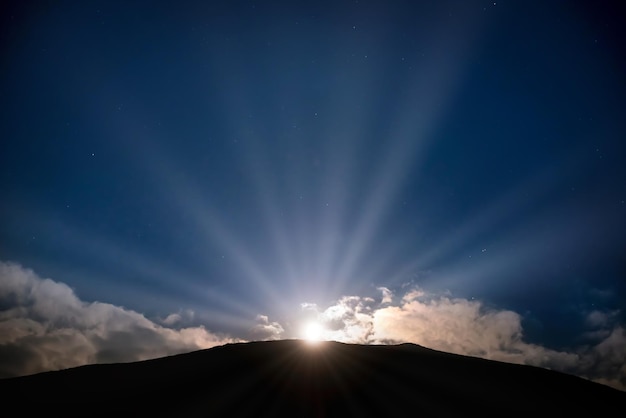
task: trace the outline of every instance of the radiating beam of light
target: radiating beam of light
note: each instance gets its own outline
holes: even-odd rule
[[[339,277],[350,277],[360,263],[367,249],[367,245],[371,243],[382,223],[404,182],[405,177],[414,164],[419,163],[434,130],[440,122],[447,105],[460,80],[465,54],[456,47],[443,42],[431,51],[434,54],[440,51],[452,51],[446,56],[442,56],[413,81],[404,100],[399,102],[396,117],[390,124],[387,136],[389,144],[379,166],[375,168],[374,181],[370,188],[371,192],[362,205],[363,210],[358,218],[357,225],[344,261],[338,270]]]
[[[553,193],[556,188],[561,187],[567,176],[579,168],[579,161],[567,155],[563,160],[553,163],[549,166],[534,172],[524,181],[492,202],[468,221],[455,230],[453,234],[442,237],[419,254],[415,260],[406,266],[405,271],[411,270],[418,264],[425,267],[446,260],[450,260],[454,253],[458,251],[472,241],[477,241],[480,236],[490,235],[492,231],[504,229],[508,220],[518,215],[523,214],[526,210],[539,202],[550,193]]]
[[[249,170],[261,202],[274,237],[273,241],[281,255],[280,263],[284,265],[293,291],[302,286],[302,280],[316,280],[319,288],[324,289],[332,277],[331,271],[338,256],[336,236],[340,234],[342,221],[348,208],[349,188],[357,171],[351,168],[355,159],[351,157],[359,139],[363,133],[368,113],[349,105],[354,96],[364,89],[363,80],[332,94],[319,108],[318,112],[328,124],[324,124],[322,132],[313,132],[314,138],[303,138],[303,143],[321,141],[330,145],[320,158],[328,161],[331,172],[321,174],[321,183],[331,183],[331,192],[320,193],[324,200],[331,202],[333,209],[325,212],[330,215],[326,218],[299,209],[291,216],[297,220],[296,227],[288,220],[277,218],[279,208],[270,202],[279,201],[279,196],[273,184],[277,183],[277,179],[267,175],[266,165],[263,160],[261,141],[272,143],[270,139],[244,133],[246,139],[251,140],[252,148],[243,153],[244,160],[248,162]],[[222,94],[227,104],[225,113],[236,114],[236,110],[249,109],[254,111],[250,94],[240,87],[241,83],[231,82]],[[288,192],[294,195],[302,195],[309,201],[315,199],[315,204],[319,204],[320,195],[311,196],[310,192],[301,190],[300,181],[307,182],[306,175],[302,174],[302,165],[308,162],[301,156],[293,159],[286,171],[293,174],[286,180],[291,183]],[[284,88],[276,92],[275,101],[304,106],[295,94],[299,87],[284,82]],[[232,120],[230,124],[234,130],[240,121]],[[303,154],[296,146],[293,151],[297,155]],[[230,74],[223,74],[229,81],[234,77]],[[373,102],[367,106],[373,109]]]
[[[203,230],[208,241],[213,240],[220,244],[232,258],[238,260],[246,276],[252,279],[262,292],[276,302],[282,299],[272,288],[271,282],[263,273],[252,257],[248,255],[243,245],[236,240],[234,236],[223,227],[220,219],[207,203],[198,187],[191,184],[188,179],[181,179],[175,174],[181,171],[165,150],[159,148],[157,140],[163,136],[155,133],[146,138],[149,134],[135,136],[134,141],[120,141],[119,146],[130,156],[142,155],[143,158],[133,163],[140,166],[159,183],[164,185],[164,194],[169,197],[168,201],[172,203],[183,213],[190,213],[197,226]],[[129,121],[127,126],[111,127],[111,138],[123,138],[131,132],[143,131],[138,126],[140,120],[150,120],[147,116],[137,120]],[[147,108],[147,104],[136,104],[137,109],[146,108],[146,116],[150,113]]]
[[[316,195],[336,199],[336,210],[321,215],[302,209],[293,214],[296,224],[283,222],[277,214],[280,209],[273,204],[272,197],[277,192],[271,175],[256,175],[265,170],[264,156],[244,155],[242,159],[253,177],[259,204],[272,235],[271,244],[275,246],[281,260],[277,260],[290,279],[271,274],[282,269],[278,268],[268,271],[233,232],[222,222],[223,218],[208,202],[197,182],[175,177],[179,167],[157,143],[161,136],[144,132],[144,138],[120,143],[120,147],[128,147],[128,155],[143,155],[138,163],[155,179],[164,185],[164,193],[173,206],[191,215],[190,222],[203,232],[207,243],[218,243],[231,258],[236,259],[243,274],[265,298],[279,304],[286,294],[275,285],[291,281],[294,288],[304,279],[318,281],[320,287],[327,288],[330,283],[336,291],[355,278],[358,271],[367,271],[368,261],[364,259],[401,187],[403,178],[419,159],[415,158],[424,148],[430,133],[435,128],[449,98],[462,66],[462,52],[469,53],[470,48],[460,48],[453,42],[479,31],[451,23],[451,27],[440,28],[440,33],[434,33],[435,47],[426,52],[433,64],[417,75],[404,96],[399,98],[394,119],[380,121],[376,125],[385,126],[390,139],[379,166],[373,167],[369,195],[361,202],[350,191],[364,185],[357,184],[356,164],[343,164],[346,157],[359,147],[361,139],[372,126],[367,120],[375,117],[377,99],[382,93],[374,91],[361,109],[354,109],[348,114],[354,127],[350,130],[347,123],[341,121],[346,115],[341,102],[351,103],[361,87],[371,92],[368,83],[385,77],[384,68],[369,69],[361,81],[351,82],[347,88],[332,94],[331,105],[321,112],[335,109],[334,114],[326,119],[328,135],[340,133],[339,147],[329,146],[324,157],[331,167],[318,184],[334,184],[330,191]],[[237,126],[236,116],[259,103],[246,80],[249,69],[235,52],[231,51],[234,66],[224,66],[218,62],[212,62],[214,72],[222,74],[223,115],[233,129]],[[298,166],[306,156],[301,144],[308,138],[294,135],[297,143],[292,149],[296,156],[286,170],[295,175],[288,179],[292,193],[299,187],[298,180],[304,175]],[[295,105],[300,113],[305,112],[304,102],[301,107],[290,83],[283,83],[276,95]],[[133,122],[128,120],[128,125],[116,127],[111,137],[124,138]],[[260,144],[268,139],[256,134],[239,131],[250,142]],[[357,213],[354,230],[348,231],[346,218],[353,217]],[[348,236],[345,240],[337,238],[337,232]],[[338,247],[345,241],[350,242],[344,250]],[[337,126],[342,126],[344,131],[336,131]],[[419,121],[414,119],[419,112]]]
[[[233,259],[238,261],[238,266],[246,278],[251,280],[255,287],[273,303],[281,303],[284,299],[270,279],[248,253],[245,247],[224,226],[223,220],[207,202],[199,188],[188,179],[181,179],[175,174],[181,172],[168,155],[173,155],[158,146],[157,140],[160,136],[155,134],[149,143],[144,137],[138,137],[130,144],[120,143],[119,146],[129,155],[142,155],[141,159],[134,161],[135,165],[141,168],[157,182],[163,185],[163,195],[167,197],[167,201],[178,209],[181,213],[188,214],[197,229],[203,232],[207,242],[216,242]],[[112,137],[123,137],[123,134],[117,134]],[[198,243],[202,246],[206,243]]]
[[[241,127],[241,121],[234,115],[243,114],[255,114],[252,102],[251,93],[244,89],[240,80],[244,76],[216,65],[212,69],[224,82],[217,87],[218,94],[223,103],[224,119],[229,131],[244,143],[246,149],[239,154],[244,166],[249,169],[244,172],[253,187],[263,215],[263,219],[268,225],[268,229],[271,234],[271,242],[279,254],[282,269],[288,277],[296,277],[298,273],[295,261],[294,248],[289,236],[289,228],[284,226],[284,221],[280,220],[280,207],[275,203],[279,201],[280,196],[277,186],[275,169],[271,166],[266,150],[275,138],[269,138],[258,132],[260,126],[246,125],[247,129]]]
[[[104,236],[94,236],[73,226],[48,217],[44,214],[32,214],[32,218],[44,235],[48,235],[61,238],[55,244],[55,249],[62,250],[88,260],[92,263],[99,264],[101,280],[111,286],[115,286],[115,282],[123,278],[106,276],[106,272],[112,265],[124,271],[124,276],[134,276],[133,284],[123,284],[129,289],[133,287],[142,288],[146,285],[155,286],[162,289],[168,289],[169,298],[173,298],[177,295],[188,297],[202,293],[204,299],[214,305],[242,311],[248,307],[242,302],[220,291],[213,286],[206,286],[204,278],[196,273],[178,266],[173,266],[161,259],[141,254],[137,249],[126,246],[122,243],[111,241]],[[153,296],[158,299],[164,298],[163,294]],[[143,299],[149,298],[144,292]],[[90,280],[97,279],[89,275]],[[175,288],[171,287],[175,282]]]
[[[262,147],[263,140],[250,132],[242,136],[247,145],[247,150],[242,153],[241,158],[247,168],[246,173],[248,179],[253,186],[256,193],[256,199],[261,209],[262,216],[260,221],[265,223],[270,234],[270,245],[277,251],[278,259],[273,270],[275,274],[286,277],[296,277],[301,274],[298,267],[294,250],[293,239],[289,234],[289,229],[285,224],[284,215],[281,221],[281,207],[275,202],[279,202],[281,197],[276,187],[276,181],[271,175],[272,170],[267,156]]]
[[[280,219],[280,209],[278,205],[273,203],[278,201],[279,194],[274,186],[272,181],[268,178],[269,166],[268,160],[262,156],[261,151],[257,145],[260,141],[257,137],[250,141],[252,149],[258,150],[244,153],[244,157],[250,170],[248,172],[250,180],[255,186],[258,201],[262,209],[263,219],[268,225],[272,246],[276,248],[279,259],[281,273],[289,277],[295,277],[298,273],[292,246],[287,231]]]
[[[232,132],[237,132],[246,146],[241,155],[249,180],[254,186],[257,199],[262,210],[264,220],[268,225],[271,236],[271,243],[276,250],[280,259],[276,260],[277,266],[273,269],[283,277],[274,277],[274,281],[282,281],[281,285],[290,284],[291,288],[287,293],[296,291],[302,279],[310,271],[303,265],[310,260],[312,253],[305,250],[304,243],[311,237],[303,232],[295,232],[292,224],[282,212],[290,209],[278,206],[276,202],[284,201],[285,189],[279,193],[277,188],[279,172],[269,164],[269,159],[265,150],[271,147],[277,138],[269,138],[255,131],[261,126],[250,125],[251,129],[241,130],[241,121],[236,119],[235,114],[256,114],[252,92],[247,90],[240,81],[244,75],[216,66],[212,69],[217,72],[224,81],[218,89],[224,104],[224,119]],[[276,92],[274,99],[278,102],[291,103],[291,99],[287,97],[291,89]],[[304,193],[292,185],[287,192],[296,195]],[[300,213],[290,213],[286,215],[297,217]],[[298,176],[291,176],[287,181],[292,180]],[[277,122],[269,121],[270,125]]]
[[[484,252],[465,253],[451,260],[446,264],[443,276],[438,279],[442,286],[473,288],[480,286],[496,287],[500,284],[509,288],[513,285],[508,278],[522,267],[527,271],[535,271],[535,274],[526,278],[523,283],[527,286],[534,281],[541,280],[578,263],[588,257],[599,257],[611,247],[611,237],[615,237],[619,234],[612,230],[610,222],[606,222],[608,214],[593,213],[594,209],[591,204],[589,208],[577,208],[570,212],[554,211],[529,220],[491,242]],[[618,215],[614,214],[616,220]]]
[[[364,101],[358,107],[353,105],[353,100],[366,92],[375,97],[383,93],[371,88],[382,84],[377,80],[385,75],[380,70],[372,67],[362,71],[358,80],[344,84],[341,89],[331,92],[325,105],[322,109],[324,123],[321,135],[325,145],[323,157],[327,165],[327,170],[324,174],[323,185],[322,202],[330,205],[319,217],[315,232],[317,237],[315,251],[317,255],[316,272],[324,289],[332,285],[341,286],[341,281],[337,279],[337,265],[343,256],[344,251],[340,246],[342,241],[341,236],[346,230],[345,222],[353,216],[355,192],[358,186],[358,165],[357,160],[360,150],[360,142],[367,136],[368,122],[378,111],[374,100]],[[372,48],[371,54],[376,54],[376,48]]]
[[[251,280],[257,290],[261,291],[273,303],[280,303],[283,299],[277,288],[263,270],[248,252],[246,248],[228,229],[224,227],[224,223],[216,213],[201,196],[199,192],[191,188],[189,183],[171,184],[169,188],[177,197],[173,200],[180,205],[180,209],[185,213],[190,214],[198,230],[202,231],[207,241],[216,241],[229,257],[236,261],[237,267],[241,269],[247,279]]]
[[[499,246],[501,242],[505,242],[517,232],[506,225],[509,220],[523,213],[530,207],[535,206],[549,194],[565,186],[567,177],[580,169],[580,162],[576,157],[580,153],[573,151],[564,156],[559,162],[530,173],[529,177],[489,204],[472,218],[455,230],[453,234],[444,236],[417,251],[417,256],[400,265],[393,274],[386,277],[387,284],[393,286],[406,282],[410,278],[416,278],[419,272],[428,271],[438,265],[450,268],[458,263],[458,274],[448,274],[446,278],[436,277],[440,286],[457,286],[463,281],[479,280],[481,276],[497,272],[492,266],[489,271],[477,269],[474,276],[466,271],[467,246],[471,242],[478,242],[482,239],[485,247]],[[515,254],[504,255],[500,263],[502,278],[506,277],[506,266],[503,262],[509,263],[510,267],[523,264],[526,257],[526,249],[532,249],[524,244],[519,247],[519,260],[515,260]],[[538,230],[536,240],[541,243],[543,231]],[[531,222],[524,227],[527,234],[534,223]],[[424,284],[425,276],[418,279]],[[508,245],[515,245],[511,241]],[[480,251],[482,247],[474,249]],[[492,252],[491,257],[495,256]]]
[[[350,244],[339,267],[335,267],[338,241],[333,232],[344,229],[342,215],[350,210],[349,199],[344,198],[332,215],[324,217],[322,224],[317,224],[318,219],[303,211],[294,216],[300,220],[295,231],[288,235],[296,238],[296,275],[292,263],[287,269],[297,283],[304,277],[315,276],[322,286],[332,282],[338,288],[353,277],[355,271],[387,212],[393,198],[401,185],[399,181],[408,170],[412,162],[411,154],[417,147],[414,138],[424,134],[426,125],[435,125],[433,115],[441,111],[437,110],[449,97],[444,91],[451,86],[453,77],[442,74],[458,72],[458,66],[454,65],[449,57],[458,57],[458,51],[454,51],[429,69],[421,80],[415,83],[414,92],[408,94],[405,102],[399,100],[399,107],[407,108],[399,113],[391,134],[394,138],[378,171],[378,179],[372,187],[373,191],[363,206],[365,209],[350,240]],[[231,100],[230,109],[252,107],[244,102],[251,101],[249,94],[234,81],[241,78],[231,75],[227,96]],[[354,168],[346,169],[340,158],[330,172],[340,173],[342,178],[354,178]],[[344,192],[351,188],[350,180],[335,181],[335,196],[348,195]],[[346,150],[354,149],[359,134],[347,134],[348,140],[340,140]],[[355,114],[358,129],[365,132],[367,113],[362,111]],[[430,52],[449,51],[447,34],[435,37],[446,40]],[[424,120],[417,124],[413,119],[415,109],[409,107],[415,103],[420,103],[418,110]],[[292,102],[288,96],[293,87],[285,83],[286,90],[277,94],[288,103]],[[292,189],[297,189],[299,167],[295,165],[289,171],[297,174],[292,177]],[[295,147],[294,152],[298,158],[293,159],[293,164],[303,163],[302,152]],[[419,98],[420,93],[430,97],[428,109],[425,101]],[[380,74],[369,74],[369,80],[384,76]],[[268,187],[259,183],[256,189],[266,191]],[[336,96],[352,97],[351,94],[342,93]],[[274,233],[277,236],[289,234]],[[272,230],[279,226],[274,223]],[[442,61],[446,71],[442,71]],[[370,111],[375,107],[370,103]],[[355,83],[357,87],[363,83]],[[287,254],[287,250],[280,253]]]
[[[100,92],[101,100],[87,103],[93,105],[97,104],[102,106],[83,109],[86,119],[94,121],[94,124],[104,129],[103,136],[112,139],[111,144],[116,145],[121,152],[119,156],[127,159],[128,164],[142,169],[158,182],[160,180],[165,183],[174,178],[176,171],[172,169],[165,173],[159,169],[168,161],[163,152],[158,152],[155,139],[162,137],[152,130],[153,117],[146,103],[128,103],[130,108],[137,109],[132,119],[126,120],[122,117],[104,120],[99,120],[119,103],[118,97],[126,97],[128,102],[128,95],[114,87]],[[177,286],[190,295],[199,293],[189,290],[193,283],[206,282],[201,276],[169,266],[163,265],[162,261],[139,255],[136,250],[123,252],[121,243],[106,242],[104,237],[93,237],[75,230],[69,225],[56,225],[64,234],[71,233],[72,249],[89,250],[89,257],[117,264],[122,261],[128,265],[127,270],[136,273],[154,283],[170,286],[172,278],[178,278]],[[217,304],[230,299],[228,295],[210,288],[204,287],[205,297]],[[229,304],[235,308],[238,304],[233,298]],[[61,245],[67,245],[68,241],[64,239]],[[83,86],[77,84],[76,89],[80,90]],[[136,159],[137,154],[143,157]],[[146,111],[141,115],[141,109]]]
[[[207,242],[212,241],[217,243],[227,253],[229,257],[237,261],[237,265],[242,271],[247,279],[251,279],[255,286],[274,303],[281,303],[284,299],[270,279],[235,236],[224,227],[225,223],[212,207],[207,202],[199,188],[188,179],[180,179],[174,174],[182,171],[165,155],[170,155],[153,141],[149,144],[144,143],[138,138],[134,145],[137,149],[146,150],[143,160],[137,162],[159,182],[164,185],[164,195],[168,196],[168,201],[178,208],[182,213],[191,215],[191,219],[197,229],[203,232]]]
[[[358,187],[354,165],[346,166],[356,159],[354,155],[340,153],[342,158],[331,162],[331,179],[335,179],[334,195],[350,196],[350,200],[344,200],[332,214],[326,217],[322,226],[323,235],[317,250],[323,267],[320,272],[322,277],[332,278],[331,283],[338,289],[342,287],[342,282],[354,277],[357,267],[368,263],[363,258],[391,204],[393,198],[401,186],[401,180],[413,163],[420,161],[411,154],[425,147],[429,130],[436,126],[438,118],[457,82],[467,55],[471,49],[453,45],[455,37],[469,40],[466,44],[473,45],[472,38],[479,36],[480,18],[470,9],[467,14],[463,13],[463,21],[457,21],[458,17],[447,28],[437,28],[431,35],[432,39],[441,40],[426,55],[439,57],[434,65],[430,66],[404,90],[409,92],[397,100],[398,108],[395,120],[390,121],[388,145],[380,166],[372,168],[378,173],[372,177],[376,180],[369,186],[370,194],[366,201],[354,202],[357,197],[348,193]],[[350,138],[349,143],[345,140],[339,140],[346,150],[357,150],[361,139],[372,128],[370,121],[376,121],[380,125],[382,110],[372,105],[378,102],[378,98],[390,93],[374,87],[386,85],[378,81],[390,76],[386,68],[370,68],[366,70],[365,83],[361,83],[358,90],[351,92],[350,97],[364,96],[363,112],[350,132],[342,133],[338,138]],[[337,241],[330,238],[334,235],[328,232],[341,230],[343,234],[346,226],[339,223],[345,221],[344,213],[348,213],[350,217],[357,217],[357,228],[350,233],[348,248],[339,252]],[[331,261],[338,252],[342,253],[340,264],[336,266]],[[374,46],[370,52],[376,58],[378,50]],[[384,32],[371,38],[383,39]],[[415,121],[416,113],[420,113],[420,121]],[[344,114],[340,107],[334,114]]]

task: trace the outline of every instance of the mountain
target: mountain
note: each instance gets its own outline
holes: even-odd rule
[[[530,366],[516,365],[446,353],[411,344],[391,345],[357,345],[332,342],[309,343],[297,340],[231,344],[195,352],[134,363],[92,365],[29,376],[0,380],[3,409],[28,416],[36,412],[50,416],[156,416],[188,417],[219,416],[239,417],[277,416],[308,417],[399,416],[444,417],[477,414],[481,416],[566,416],[570,414],[611,415],[626,406],[626,393],[577,377]]]

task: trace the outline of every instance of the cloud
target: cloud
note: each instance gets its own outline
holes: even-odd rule
[[[6,377],[30,374],[50,370],[57,370],[92,363],[136,361],[206,348],[235,341],[230,338],[211,333],[201,326],[175,329],[157,324],[139,313],[106,303],[81,301],[70,287],[63,283],[41,278],[31,271],[17,264],[0,262],[0,377]],[[183,316],[179,313],[168,316],[162,323],[166,325],[173,325],[181,320]]]
[[[168,326],[179,325],[184,323],[188,323],[194,320],[195,312],[192,310],[186,309],[188,310],[179,310],[179,312],[168,314],[164,319],[160,319],[159,322]]]
[[[277,322],[270,322],[268,316],[260,314],[256,316],[256,320],[257,324],[251,329],[254,339],[259,340],[273,340],[280,339],[284,331],[283,327]]]
[[[161,322],[166,325],[173,325],[182,321],[182,315],[179,313],[172,313],[162,320]]]
[[[488,308],[480,301],[429,294],[419,289],[410,289],[396,298],[388,288],[379,288],[382,294],[380,300],[357,296],[345,296],[323,310],[316,304],[302,303],[302,312],[309,318],[314,318],[323,324],[323,339],[365,344],[387,344],[409,342],[448,352],[553,369],[581,376],[626,391],[626,330],[618,323],[619,311],[592,311],[585,316],[585,323],[591,330],[584,335],[593,343],[564,352],[525,342],[521,315],[509,310]],[[102,302],[87,303],[79,299],[71,288],[62,283],[42,278],[17,264],[0,262],[0,377],[16,376],[95,363],[137,361],[205,348],[241,340],[211,333],[201,326],[181,327],[193,318],[193,311],[179,311],[155,322],[137,312]],[[265,315],[257,315],[251,334],[256,340],[281,339],[285,333],[283,326]]]
[[[602,328],[610,325],[613,320],[619,315],[619,311],[602,312],[598,310],[594,310],[587,315],[585,319],[586,325],[592,328]]]
[[[617,388],[626,391],[626,330],[620,326],[616,326],[612,331],[609,336],[593,347],[585,354],[583,367],[585,376],[597,381]]]
[[[385,287],[376,288],[382,292],[382,298],[381,303],[383,304],[388,303],[392,303],[393,301],[393,294],[391,290]]]
[[[420,289],[410,289],[395,305],[390,303],[391,291],[381,288],[382,300],[378,303],[370,298],[351,296],[341,298],[333,305],[319,312],[318,316],[325,326],[323,339],[335,340],[350,343],[373,344],[384,344],[408,342],[443,351],[514,363],[537,366],[582,376],[626,391],[626,332],[619,325],[605,334],[603,339],[594,346],[587,346],[569,351],[560,351],[524,341],[522,317],[514,311],[487,308],[481,301],[435,295],[428,295]],[[609,318],[617,316],[615,312],[607,313],[598,311],[587,316],[587,324],[606,325]]]

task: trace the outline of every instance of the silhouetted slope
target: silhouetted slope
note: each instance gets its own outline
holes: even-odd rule
[[[612,414],[626,406],[626,393],[576,377],[533,367],[515,365],[439,352],[410,344],[391,346],[354,345],[328,342],[311,345],[302,341],[288,340],[227,345],[197,352],[136,363],[87,366],[0,381],[4,409],[24,413],[42,412],[49,416],[263,416],[414,416],[427,417],[478,414],[482,416],[526,416],[533,414],[564,416],[568,414]]]

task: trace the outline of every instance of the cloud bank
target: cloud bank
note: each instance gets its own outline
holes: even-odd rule
[[[17,264],[0,262],[0,377],[9,377],[67,368],[86,364],[137,361],[201,349],[232,342],[232,339],[210,333],[204,327],[192,327],[176,329],[171,327],[181,318],[181,313],[169,315],[160,326],[139,313],[106,303],[81,301],[67,285],[48,279],[42,279],[33,272]]]
[[[364,344],[390,344],[408,342],[443,351],[514,363],[538,366],[581,376],[626,391],[626,330],[617,321],[619,312],[591,311],[584,320],[589,331],[581,337],[592,343],[567,351],[558,351],[524,341],[521,316],[513,311],[487,308],[481,301],[430,294],[414,288],[401,295],[394,295],[390,289],[380,287],[381,300],[357,296],[344,296],[331,306],[322,309],[315,304],[305,303],[300,306],[308,319],[315,318],[323,325],[322,339]],[[173,313],[155,322],[137,312],[106,303],[81,301],[68,285],[41,277],[17,264],[0,262],[0,378],[68,368],[86,364],[136,361],[206,348],[242,340],[211,333],[203,327],[180,327],[194,314],[190,310]],[[252,338],[259,340],[278,339],[289,334],[279,322],[270,320],[266,315],[258,315],[250,333]]]
[[[415,289],[408,292],[394,304],[392,292],[385,288],[379,288],[382,293],[381,301],[355,296],[343,297],[335,304],[323,310],[311,304],[303,304],[307,310],[318,309],[318,319],[325,327],[323,339],[365,344],[381,344],[409,342],[437,350],[507,362],[537,366],[577,375],[609,385],[626,391],[626,332],[620,324],[609,328],[610,318],[616,316],[616,312],[604,313],[595,310],[588,315],[587,325],[598,328],[589,334],[595,336],[596,344],[583,346],[571,351],[559,351],[523,341],[522,317],[513,311],[489,309],[480,301],[431,295]]]

